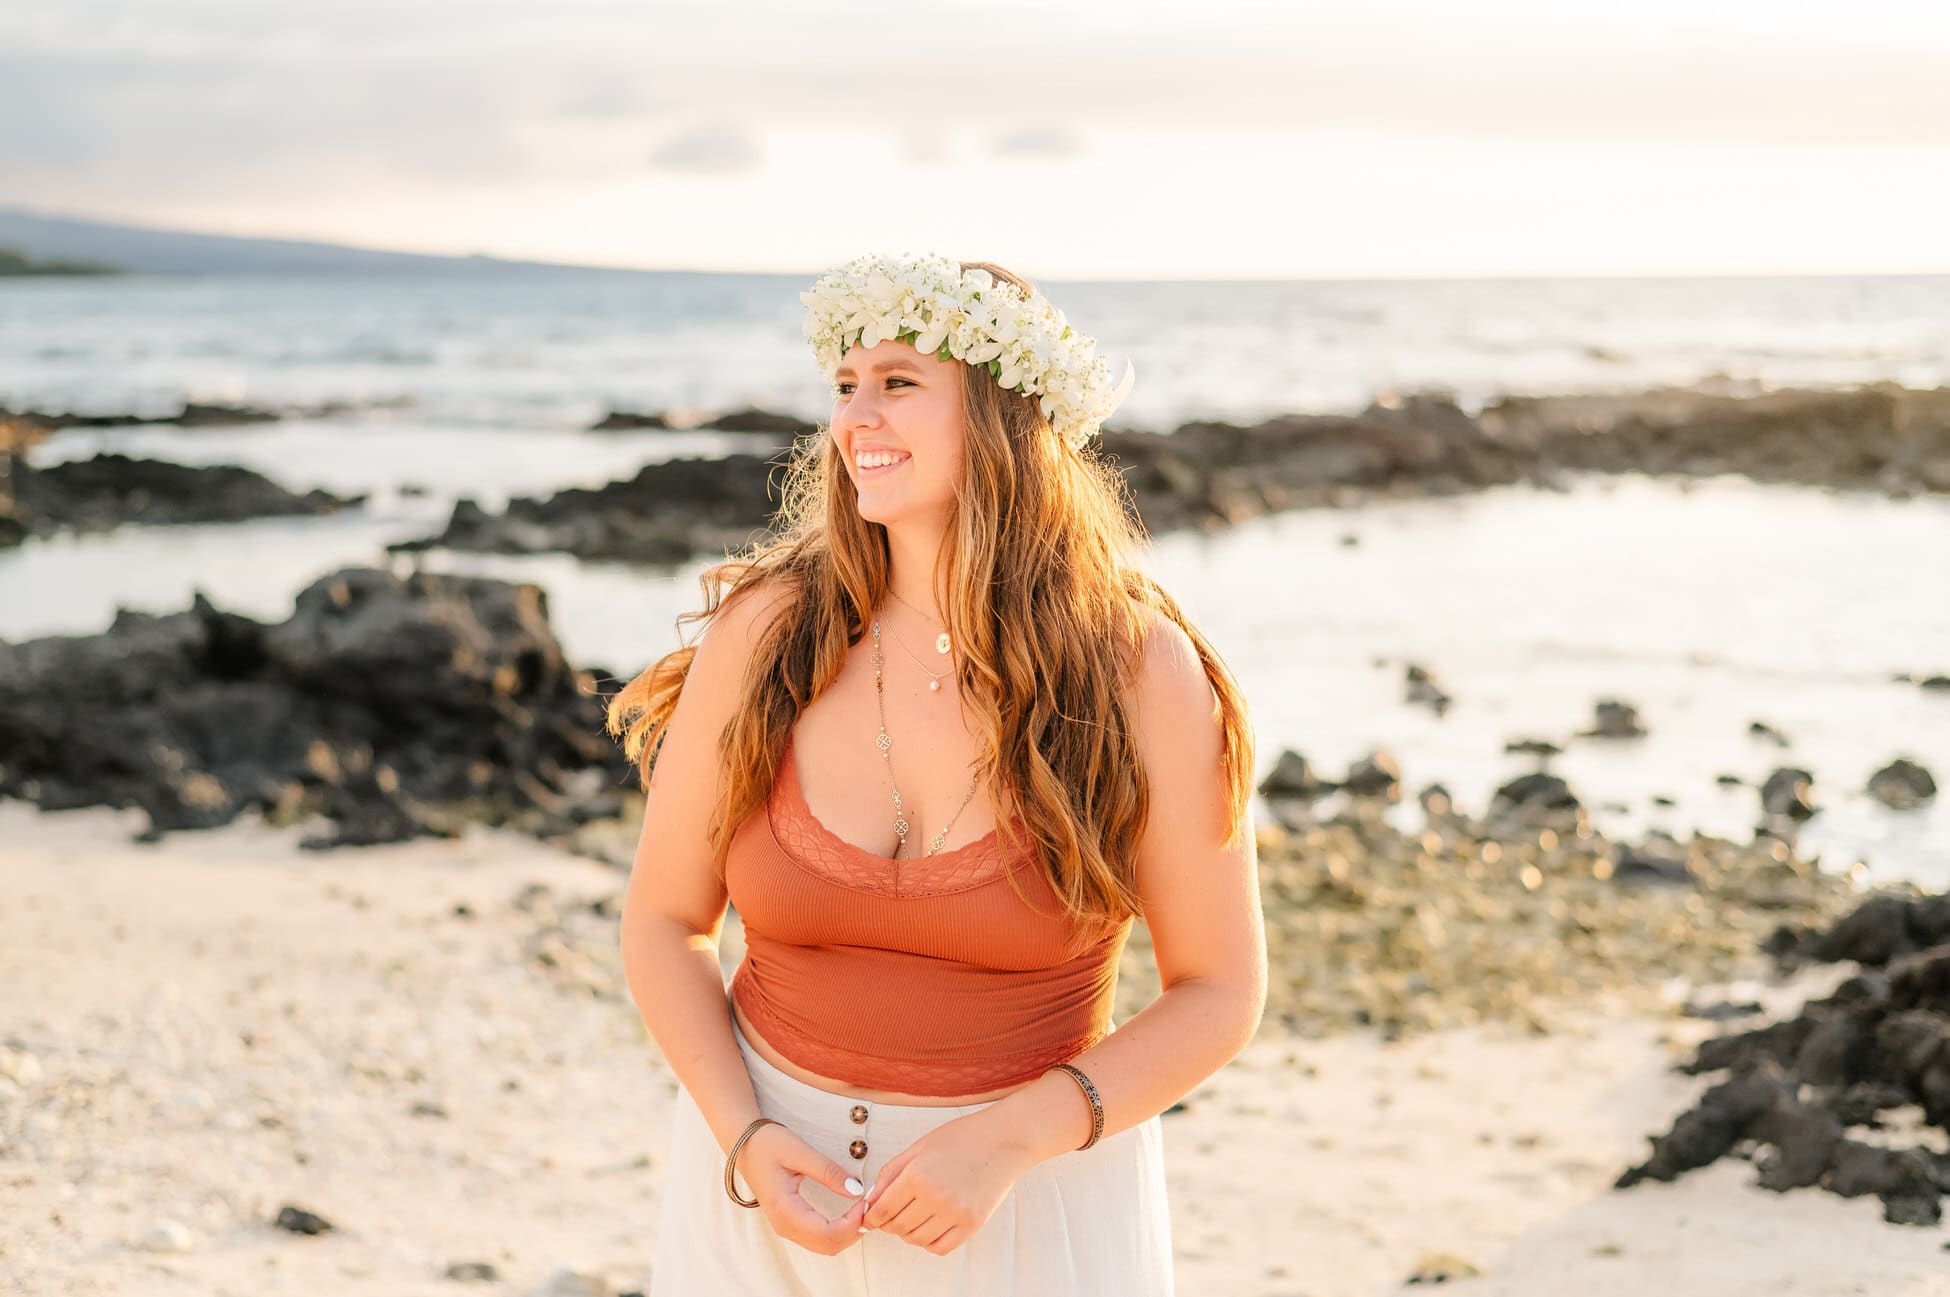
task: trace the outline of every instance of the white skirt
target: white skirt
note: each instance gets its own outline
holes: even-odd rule
[[[1172,1297],[1174,1284],[1161,1120],[1155,1115],[1084,1150],[1065,1152],[1034,1166],[1017,1181],[985,1224],[956,1250],[939,1256],[894,1234],[871,1230],[836,1257],[814,1253],[776,1235],[762,1210],[738,1207],[723,1191],[724,1155],[693,1097],[680,1084],[674,1108],[649,1297],[730,1297],[734,1294],[806,1297]],[[797,1135],[868,1185],[889,1159],[934,1127],[990,1105],[918,1106],[867,1103],[806,1084],[783,1072],[758,1055],[733,1020],[733,1027],[763,1115],[784,1122]],[[807,1178],[800,1194],[829,1219],[843,1214],[851,1200]],[[867,1144],[864,1158],[853,1157],[849,1146],[857,1139]],[[864,1124],[850,1118],[856,1105],[868,1110]]]

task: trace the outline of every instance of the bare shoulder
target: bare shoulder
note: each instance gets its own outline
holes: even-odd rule
[[[1142,747],[1150,748],[1160,741],[1180,741],[1218,715],[1218,701],[1192,638],[1180,624],[1160,608],[1147,609],[1148,622],[1143,650],[1131,683],[1128,697]]]
[[[680,707],[711,712],[714,724],[724,720],[736,704],[745,668],[774,622],[787,609],[791,593],[783,577],[769,576],[728,594],[706,622],[687,671]]]
[[[709,828],[719,794],[721,733],[739,705],[746,668],[769,625],[789,600],[790,590],[777,578],[766,578],[728,596],[711,616],[691,658],[657,755],[625,907],[634,914],[660,913],[694,932],[715,932],[725,910],[726,892],[715,863]]]
[[[705,652],[705,642],[716,642],[712,653],[719,655],[734,653],[741,658],[761,641],[771,626],[791,602],[792,592],[785,577],[770,574],[726,596],[712,616],[699,646],[700,654]]]

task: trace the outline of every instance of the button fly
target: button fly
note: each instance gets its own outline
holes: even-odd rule
[[[850,1114],[852,1122],[856,1124],[864,1124],[868,1118],[868,1111],[866,1107],[861,1105],[854,1105],[851,1110]]]

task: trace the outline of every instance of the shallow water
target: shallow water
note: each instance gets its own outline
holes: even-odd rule
[[[1286,746],[1302,751],[1330,777],[1378,744],[1398,756],[1410,794],[1437,780],[1467,809],[1480,811],[1497,785],[1536,763],[1501,751],[1506,739],[1540,736],[1568,748],[1552,761],[1608,832],[1708,830],[1745,841],[1758,817],[1757,785],[1779,764],[1811,770],[1821,811],[1803,838],[1833,868],[1865,859],[1874,873],[1950,885],[1950,795],[1921,812],[1889,812],[1860,791],[1871,771],[1902,754],[1950,782],[1950,698],[1891,678],[1950,671],[1950,609],[1935,556],[1950,553],[1950,499],[1896,500],[1719,478],[1685,486],[1634,476],[1575,479],[1567,492],[1509,486],[1466,496],[1274,515],[1211,537],[1171,534],[1152,543],[1144,560],[1233,665],[1252,705],[1262,773]],[[338,565],[385,564],[384,542],[423,533],[446,518],[451,494],[400,498],[392,484],[426,466],[413,451],[375,457],[330,485],[378,489],[371,507],[334,517],[178,528],[130,528],[111,535],[40,540],[0,556],[0,636],[100,631],[118,606],[177,611],[200,589],[220,607],[275,621],[288,615],[297,590]],[[536,581],[547,591],[551,620],[573,660],[627,674],[679,642],[673,619],[698,604],[699,561],[664,572],[555,556],[504,557],[437,552],[389,561]],[[1603,696],[1633,702],[1651,733],[1638,741],[1576,740]],[[513,488],[526,451],[509,445],[448,474],[483,496]],[[234,434],[235,447],[176,432],[154,449],[175,458],[195,438],[218,459],[243,448],[270,459],[291,431]],[[1424,664],[1456,699],[1444,717],[1402,701],[1405,662]],[[596,482],[670,446],[650,434],[629,434],[638,445],[586,476]],[[1756,718],[1785,732],[1786,750],[1747,735]],[[1727,771],[1754,785],[1723,790],[1713,780]],[[540,459],[539,477],[562,461]]]
[[[1553,762],[1608,830],[1700,827],[1745,839],[1757,815],[1756,791],[1713,784],[1723,770],[1757,783],[1779,763],[1811,769],[1823,810],[1805,834],[1826,860],[1950,884],[1950,795],[1925,812],[1888,813],[1859,791],[1872,769],[1907,753],[1950,782],[1950,698],[1890,678],[1950,671],[1950,609],[1941,557],[1950,553],[1950,504],[1717,480],[1688,486],[1631,477],[1575,479],[1566,493],[1529,487],[1266,518],[1215,537],[1161,537],[1145,558],[1239,671],[1255,713],[1262,771],[1289,745],[1334,774],[1377,743],[1398,754],[1411,792],[1439,779],[1470,810],[1533,760],[1501,754],[1506,738],[1550,737],[1570,749]],[[201,589],[223,608],[281,620],[299,588],[340,565],[392,563],[531,578],[546,587],[556,629],[575,659],[627,673],[676,643],[675,615],[698,604],[697,563],[661,573],[555,557],[385,556],[384,544],[438,530],[462,495],[495,510],[510,496],[612,481],[652,459],[756,449],[769,440],[705,432],[581,432],[606,409],[728,408],[747,403],[822,418],[826,392],[804,344],[795,276],[490,274],[477,277],[245,276],[14,281],[0,286],[0,406],[163,413],[186,399],[264,403],[404,400],[405,406],[241,428],[64,431],[36,450],[39,463],[113,450],[193,464],[244,463],[293,488],[371,494],[365,506],[338,516],[48,538],[0,555],[0,636],[99,632],[118,605],[172,612]],[[1164,429],[1188,419],[1360,407],[1381,389],[1447,386],[1469,407],[1500,391],[1617,390],[1713,377],[1760,383],[1950,382],[1950,276],[1765,279],[1045,285],[1114,366],[1134,358],[1139,383],[1112,423]],[[1637,704],[1651,735],[1625,744],[1569,738],[1607,695]],[[1457,700],[1444,717],[1401,702],[1404,661],[1430,667]],[[1746,735],[1755,718],[1780,727],[1793,742],[1782,751]]]
[[[756,404],[820,419],[829,411],[829,394],[805,344],[798,295],[812,276],[505,272],[463,277],[321,275],[18,280],[0,285],[0,404],[50,409],[171,411],[183,400],[291,403],[409,399],[428,423],[564,429],[586,427],[611,406],[645,409]],[[1831,384],[1890,379],[1918,387],[1950,382],[1950,275],[1780,278],[1044,284],[1073,325],[1096,337],[1115,377],[1131,359],[1138,381],[1112,423],[1161,431],[1193,418],[1252,419],[1279,412],[1360,409],[1378,390],[1438,386],[1453,389],[1467,408],[1498,392],[1617,390],[1725,376],[1742,382]]]

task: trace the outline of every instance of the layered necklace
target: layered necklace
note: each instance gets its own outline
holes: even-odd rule
[[[877,618],[872,621],[873,649],[869,657],[875,672],[876,701],[879,717],[879,729],[876,745],[887,765],[895,817],[893,826],[899,842],[892,858],[899,859],[906,847],[911,825],[905,815],[903,800],[893,773],[891,758],[892,741],[885,724],[883,669],[885,656],[881,646],[880,623]],[[977,781],[972,781],[960,805],[941,830],[932,836],[924,856],[930,856],[945,848],[946,835],[974,795]],[[922,664],[896,635],[897,643],[931,676],[929,689],[938,692],[940,678],[947,672],[935,673]],[[952,639],[944,630],[936,639],[937,652],[946,656],[952,649]],[[914,606],[901,599],[910,609]]]

